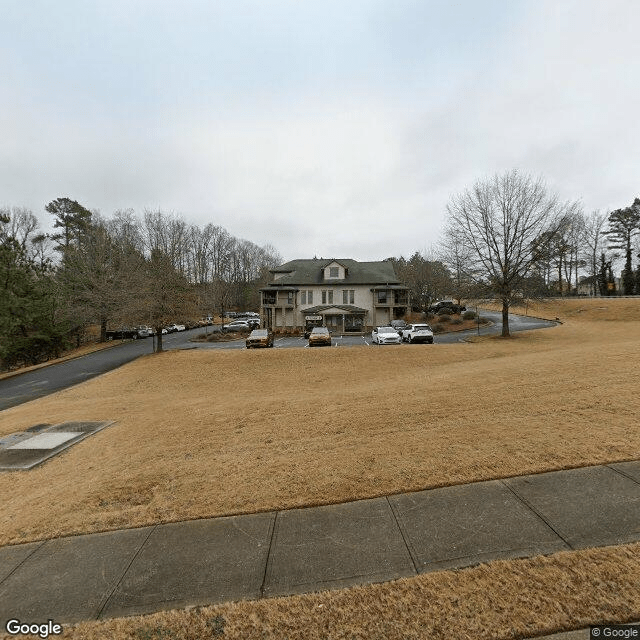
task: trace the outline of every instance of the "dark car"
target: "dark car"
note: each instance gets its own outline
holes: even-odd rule
[[[457,314],[462,312],[466,310],[466,306],[457,304],[451,300],[443,300],[437,302],[429,307],[428,310],[431,313],[437,314],[444,313]]]
[[[274,347],[274,337],[272,332],[267,329],[254,329],[250,334],[246,340],[246,348],[270,347]]]

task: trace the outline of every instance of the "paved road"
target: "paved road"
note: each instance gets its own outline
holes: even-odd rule
[[[127,341],[119,345],[78,358],[29,372],[0,381],[0,411],[74,385],[109,371],[153,351],[153,340],[148,338],[143,340]],[[167,349],[245,349],[244,340],[215,343],[194,343],[189,340],[205,330],[194,329],[187,331],[163,336],[163,346]],[[529,317],[510,315],[510,327],[512,332],[556,326],[554,322],[546,321]],[[353,336],[335,337],[332,341],[332,347],[342,347],[367,345],[371,343],[370,334],[363,336]],[[497,312],[483,311],[481,315],[491,320],[495,324],[480,327],[480,335],[488,335],[501,332],[501,314]],[[435,345],[439,344],[459,342],[472,335],[476,335],[478,331],[475,329],[467,331],[435,336]],[[308,344],[307,340],[301,337],[282,337],[275,340],[275,348],[306,348]],[[413,345],[403,344],[400,348],[432,348],[431,345]]]
[[[0,381],[0,411],[74,385],[107,372],[153,351],[153,340],[147,339],[126,341],[111,348],[95,352],[84,356],[8,378]],[[197,330],[163,336],[163,344],[168,349],[192,347],[188,340]]]

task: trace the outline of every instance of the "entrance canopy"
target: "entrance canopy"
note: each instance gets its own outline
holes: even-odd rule
[[[363,315],[369,312],[368,310],[352,305],[320,305],[315,307],[306,309],[304,311],[305,315],[328,314],[334,314],[338,315],[341,314],[348,315],[352,314]]]

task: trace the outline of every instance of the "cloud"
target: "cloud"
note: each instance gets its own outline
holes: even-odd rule
[[[188,221],[202,225],[210,221],[258,244],[272,243],[286,258],[326,255],[372,259],[421,251],[437,241],[449,197],[481,178],[512,168],[543,177],[565,199],[581,198],[587,210],[623,207],[637,196],[640,137],[637,121],[640,93],[633,74],[640,61],[640,43],[633,32],[640,16],[640,5],[622,0],[497,3],[398,2],[308,3],[142,2],[133,5],[115,0],[108,8],[76,2],[74,17],[43,2],[36,13],[14,4],[4,17],[0,89],[7,98],[0,106],[0,124],[6,133],[0,152],[0,204],[29,206],[41,214],[45,203],[58,196],[71,196],[109,216],[117,208],[157,207],[183,214]],[[72,48],[52,35],[80,33]]]

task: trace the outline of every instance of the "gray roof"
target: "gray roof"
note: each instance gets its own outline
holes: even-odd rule
[[[325,284],[329,283],[338,285],[343,284],[401,284],[394,271],[392,263],[387,261],[369,262],[358,262],[352,259],[301,259],[290,261],[270,271],[274,274],[285,274],[268,284],[272,287],[300,285]],[[339,280],[335,279],[327,280],[323,279],[323,268],[335,261],[347,269],[346,278]]]
[[[321,312],[325,311],[329,309],[338,309],[354,314],[364,314],[368,313],[368,309],[361,308],[354,305],[326,304],[328,305],[320,305],[310,308],[302,310],[305,315],[314,315]]]

